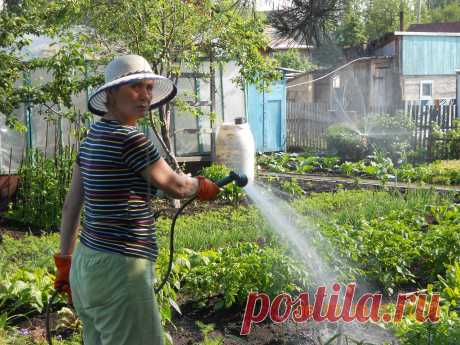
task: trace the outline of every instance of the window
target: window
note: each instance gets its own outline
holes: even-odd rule
[[[433,97],[433,82],[431,81],[421,81],[420,84],[420,99],[423,100],[431,100]]]
[[[333,88],[340,88],[340,76],[337,75],[333,77],[332,82]]]

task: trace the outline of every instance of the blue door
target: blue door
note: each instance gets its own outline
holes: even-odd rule
[[[247,85],[246,90],[246,112],[249,124],[255,140],[256,146],[256,151],[263,152],[283,151],[285,148],[285,133],[286,81],[282,80],[272,83],[268,89],[264,91],[258,91],[254,85]]]

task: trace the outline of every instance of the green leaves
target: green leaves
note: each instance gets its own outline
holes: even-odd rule
[[[219,194],[219,198],[225,200],[235,203],[237,203],[242,200],[246,196],[242,188],[237,186],[234,182],[223,187],[223,191]],[[201,172],[202,175],[214,181],[217,181],[224,178],[228,176],[231,170],[223,165],[213,164],[209,167],[203,168]]]
[[[58,152],[56,157],[49,159],[39,150],[27,150],[26,157],[18,173],[21,179],[21,184],[18,190],[18,194],[17,199],[8,213],[9,217],[18,221],[22,224],[32,226],[34,230],[47,231],[52,231],[57,229],[60,223],[60,215],[66,194],[69,188],[71,177],[72,166],[76,158],[76,152],[71,148],[64,148],[62,152]]]
[[[24,312],[28,313],[37,312],[42,313],[45,304],[53,291],[53,283],[54,277],[45,270],[46,269],[38,268],[31,271],[21,269],[4,277],[0,285],[0,308],[7,311],[9,315],[12,315]]]
[[[335,156],[323,157],[311,156],[307,153],[303,154],[289,154],[285,153],[263,154],[258,155],[257,162],[260,169],[281,173],[289,172],[304,173],[327,173],[342,174],[346,176],[353,176],[371,178],[375,178],[384,182],[390,180],[396,180],[402,182],[419,182],[442,185],[460,185],[460,160],[438,161],[428,164],[423,164],[416,166],[409,163],[405,163],[397,167],[393,164],[392,160],[381,151],[375,151],[373,155],[368,156],[368,158],[354,162],[347,161],[341,162],[339,158]]]
[[[256,244],[250,243],[238,243],[234,246],[210,250],[203,252],[195,252],[191,253],[195,263],[185,277],[184,288],[196,302],[205,302],[208,298],[218,295],[222,295],[222,299],[215,305],[215,309],[228,308],[236,304],[243,305],[247,298],[248,293],[252,291],[262,291],[273,297],[283,291],[291,292],[297,291],[306,286],[308,279],[308,274],[301,268],[301,264],[285,255],[281,249],[277,248],[260,247]]]

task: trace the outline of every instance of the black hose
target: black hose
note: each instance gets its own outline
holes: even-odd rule
[[[51,296],[47,304],[46,308],[45,319],[46,333],[46,337],[49,345],[52,345],[52,340],[51,335],[49,318],[50,314],[50,308],[54,300],[57,296],[59,293],[58,289],[57,291],[56,289]]]
[[[178,217],[182,212],[196,197],[192,197],[183,204],[178,210],[175,214],[172,221],[170,232],[170,250],[168,268],[164,277],[160,284],[157,288],[155,288],[154,292],[157,293],[161,290],[169,278],[172,269],[174,250],[174,233],[176,221]]]
[[[176,221],[179,216],[183,211],[196,197],[193,197],[188,200],[178,209],[173,218],[170,230],[170,248],[168,268],[165,275],[160,284],[157,288],[155,288],[154,292],[157,293],[161,290],[168,280],[172,270],[173,259],[174,253],[174,233]],[[49,345],[53,345],[52,340],[50,328],[50,308],[59,291],[55,290],[49,300],[46,307],[45,319],[46,329],[46,337]],[[159,216],[159,212],[154,215]],[[83,345],[83,339],[82,342]]]

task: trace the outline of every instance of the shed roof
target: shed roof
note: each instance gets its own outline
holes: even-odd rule
[[[421,32],[444,33],[460,33],[460,22],[451,22],[447,23],[437,23],[417,24],[411,24],[408,30],[410,32]]]
[[[299,49],[309,49],[314,47],[312,46],[306,45],[298,42],[294,39],[282,36],[277,33],[276,29],[268,25],[264,30],[264,34],[265,33],[269,39],[269,43],[268,45],[270,49],[275,50]]]

